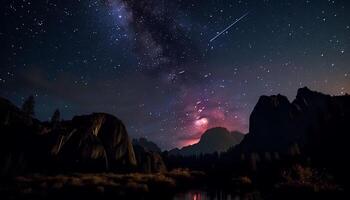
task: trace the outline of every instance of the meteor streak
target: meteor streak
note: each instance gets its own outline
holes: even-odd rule
[[[248,15],[250,11],[249,11],[243,15],[239,18],[237,19],[230,25],[226,28],[211,39],[210,42],[212,42],[225,32],[228,30],[237,23]]]

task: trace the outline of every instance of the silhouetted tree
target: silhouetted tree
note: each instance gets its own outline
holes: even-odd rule
[[[35,112],[34,114],[34,109],[35,103],[34,96],[32,95],[30,95],[24,102],[22,106],[22,111],[28,115],[30,116],[34,116]]]
[[[60,122],[60,111],[57,109],[56,109],[51,118],[51,123],[56,124]]]

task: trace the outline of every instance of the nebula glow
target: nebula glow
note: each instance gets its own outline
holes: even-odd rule
[[[208,124],[209,122],[207,118],[201,118],[199,119],[194,122],[195,126],[197,129],[197,130],[202,132],[203,131],[207,130],[208,128]]]

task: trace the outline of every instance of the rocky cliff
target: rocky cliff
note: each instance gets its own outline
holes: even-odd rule
[[[83,169],[90,166],[92,169],[111,170],[125,170],[129,169],[137,164],[132,145],[124,125],[119,119],[111,115],[103,113],[96,113],[89,115],[75,117],[70,121],[63,122],[59,130],[52,132],[52,137],[54,140],[50,150],[52,156],[60,163],[65,163],[66,167],[76,166],[77,169]]]
[[[347,161],[349,161],[347,153],[350,129],[350,95],[340,96],[332,96],[313,91],[307,88],[300,88],[294,101],[290,103],[287,98],[281,95],[269,96],[262,96],[259,100],[251,114],[250,119],[250,127],[249,132],[241,143],[231,151],[236,155],[249,154],[254,154],[256,158],[260,158],[264,155],[275,156],[301,154],[306,155],[311,157],[313,162],[328,165],[333,165],[346,166]]]
[[[181,149],[174,149],[170,151],[169,150],[169,155],[178,155],[187,156],[203,154],[208,154],[216,152],[220,153],[226,151],[230,148],[238,144],[243,140],[244,134],[243,134],[239,132],[229,132],[226,128],[216,127],[218,128],[213,128],[206,131],[201,137],[199,142],[195,144],[188,146],[184,147]]]
[[[91,171],[110,170],[108,171],[130,170],[137,165],[136,160],[132,145],[124,125],[120,120],[111,115],[103,113],[96,113],[89,115],[75,117],[71,120],[67,121],[62,121],[54,126],[48,122],[42,122],[24,114],[21,110],[5,99],[0,98],[0,138],[0,162],[1,174],[7,174],[31,171]]]
[[[138,163],[137,168],[137,170],[142,172],[149,173],[153,173],[164,172],[167,170],[166,166],[163,161],[161,154],[162,153],[160,148],[154,143],[150,141],[145,138],[141,138],[137,139],[133,139],[133,145],[137,162]]]
[[[147,150],[150,151],[161,153],[161,149],[158,146],[158,145],[153,142],[148,140],[145,138],[141,138],[137,139],[133,139],[132,143],[134,144],[132,145],[136,145],[141,146]]]

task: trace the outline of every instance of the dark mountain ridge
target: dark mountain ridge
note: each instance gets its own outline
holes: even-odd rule
[[[159,170],[155,167],[149,167],[147,163],[143,163],[137,162],[133,146],[127,132],[126,128],[121,120],[109,114],[103,113],[95,113],[88,115],[76,116],[71,120],[56,122],[41,122],[33,117],[23,112],[6,99],[0,98],[0,171],[2,175],[6,175],[30,172],[43,172],[106,171],[131,171],[142,168],[138,166],[146,166],[143,168]],[[156,153],[149,156],[158,163],[162,163],[162,158]],[[143,154],[136,154],[139,161],[147,161],[147,158],[142,158]]]
[[[147,150],[159,153],[163,152],[161,150],[156,143],[153,142],[148,140],[145,138],[140,138],[138,139],[133,139],[132,142],[133,145],[137,145],[141,146]]]
[[[302,155],[318,165],[343,171],[348,167],[349,159],[347,154],[350,129],[350,95],[332,96],[312,91],[307,88],[300,88],[294,101],[290,102],[287,98],[281,95],[261,96],[258,102],[251,113],[249,133],[245,135],[235,132],[230,132],[226,129],[220,127],[207,130],[202,136],[200,141],[196,144],[162,153],[157,145],[144,139],[134,140],[132,145],[124,125],[119,119],[111,115],[103,113],[94,113],[90,115],[76,116],[72,120],[62,121],[55,125],[50,122],[42,122],[24,113],[10,102],[5,99],[0,98],[0,154],[1,174],[25,172],[29,169],[35,171],[123,171],[138,170],[148,172],[162,172],[167,168],[163,161],[162,156],[173,166],[177,166],[176,162],[188,164],[193,166],[193,162],[190,158],[183,162],[180,158],[173,163],[171,156],[189,156],[207,154],[222,153],[211,158],[219,161],[217,165],[227,165],[226,161],[240,163],[243,158],[256,161],[267,159],[278,159],[287,155]],[[204,155],[202,164],[194,164],[198,167],[209,163]],[[177,167],[185,167],[181,165]]]
[[[158,146],[158,145],[150,141],[145,138],[141,138],[137,139],[133,139],[132,143],[135,153],[136,159],[138,164],[137,169],[140,171],[148,173],[157,172],[165,172],[167,169],[161,155],[161,150]]]
[[[312,163],[318,166],[323,166],[339,172],[345,172],[350,160],[347,154],[349,150],[347,144],[350,138],[350,95],[338,96],[332,96],[313,91],[305,87],[299,89],[294,101],[289,102],[287,98],[281,95],[265,96],[261,96],[250,116],[250,125],[249,132],[240,144],[231,149],[227,152],[227,156],[232,160],[239,160],[243,156],[247,159],[256,161],[273,158],[278,159],[284,156],[301,155],[311,159]]]
[[[169,155],[176,155],[187,156],[205,154],[210,154],[216,152],[220,153],[226,151],[230,148],[238,144],[243,140],[244,134],[241,133],[237,131],[231,132],[229,131],[225,128],[219,127],[215,127],[217,128],[208,129],[201,137],[198,143],[192,145],[186,146],[180,149],[174,149],[169,151]]]

